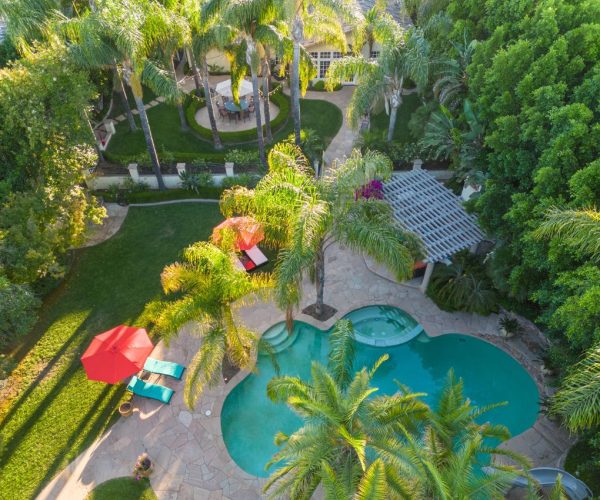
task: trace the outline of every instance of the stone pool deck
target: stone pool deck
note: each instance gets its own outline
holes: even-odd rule
[[[156,380],[176,390],[170,406],[134,397],[135,413],[127,418],[122,418],[87,450],[58,475],[39,495],[39,499],[82,499],[98,484],[111,478],[130,475],[136,457],[146,450],[155,463],[155,471],[150,481],[159,499],[231,499],[250,500],[263,497],[261,489],[264,480],[251,476],[240,469],[229,456],[222,438],[220,422],[221,407],[227,394],[246,374],[238,373],[227,385],[222,384],[205,393],[193,412],[183,404],[183,382],[162,378]],[[542,396],[547,395],[538,354],[533,346],[522,340],[507,340],[499,336],[496,315],[484,317],[473,314],[443,312],[415,288],[395,282],[374,266],[367,266],[364,258],[348,250],[334,246],[327,253],[325,301],[337,309],[338,313],[325,323],[318,323],[312,318],[299,313],[296,318],[323,329],[331,326],[338,318],[352,309],[371,304],[387,304],[401,307],[419,321],[430,336],[437,336],[447,332],[474,335],[498,345],[518,359],[536,380]],[[568,436],[553,423],[541,416],[532,428],[509,441],[508,446],[529,455],[536,465],[557,465],[570,442]],[[152,356],[187,364],[197,349],[199,342],[189,327],[168,347],[160,342]],[[259,303],[237,311],[247,326],[261,332],[285,317],[273,304]],[[314,302],[314,287],[306,281],[303,306]]]

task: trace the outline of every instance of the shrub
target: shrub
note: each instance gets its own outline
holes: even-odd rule
[[[183,188],[194,192],[199,193],[201,188],[209,187],[214,185],[214,181],[213,177],[209,172],[205,172],[194,174],[190,174],[186,172],[182,172],[179,176],[182,182]]]
[[[207,199],[219,199],[224,189],[217,186],[200,187],[195,193],[185,189],[170,189],[163,191],[153,190],[130,194],[126,196],[129,203],[150,203],[186,199],[194,199],[198,198]],[[103,196],[106,201],[113,202],[118,200],[114,198],[106,191],[97,191],[93,194],[97,196]]]
[[[247,150],[233,149],[225,154],[225,161],[240,165],[249,165],[258,164],[260,160],[259,154],[257,150]]]
[[[135,182],[132,178],[127,178],[123,183],[121,189],[127,193],[137,193],[147,191],[150,189],[150,185],[145,182],[141,181]]]
[[[484,315],[497,311],[497,294],[480,258],[466,251],[455,255],[450,265],[437,264],[435,268],[426,294],[442,309],[448,311],[458,311],[473,312]]]
[[[235,186],[239,186],[252,188],[256,186],[261,177],[257,175],[247,174],[241,174],[239,175],[229,177],[225,177],[220,184],[223,189],[227,189]]]
[[[35,296],[27,285],[11,283],[6,277],[0,277],[0,348],[5,348],[13,343],[20,337],[26,334],[33,326],[37,319],[36,311],[40,305],[39,299]]]
[[[309,87],[310,90],[315,91],[321,92],[322,91],[327,91],[325,81],[323,80],[318,80],[315,82],[310,84]],[[337,83],[332,89],[332,91],[336,91],[340,90],[343,86],[341,83]]]
[[[0,381],[5,380],[10,374],[16,366],[16,362],[12,359],[6,355],[0,354]],[[0,453],[2,453],[1,447],[2,445],[0,442]],[[0,388],[3,386],[0,384]],[[1,440],[1,434],[0,437]]]

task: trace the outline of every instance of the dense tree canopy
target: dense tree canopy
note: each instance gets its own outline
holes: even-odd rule
[[[599,171],[600,137],[600,3],[586,0],[492,1],[480,2],[452,0],[447,2],[416,2],[412,16],[424,27],[433,47],[444,52],[438,56],[446,57],[456,52],[453,47],[470,39],[477,39],[467,71],[468,98],[484,131],[483,144],[477,163],[486,180],[483,192],[474,204],[482,225],[498,242],[492,260],[495,284],[506,295],[520,302],[537,302],[542,321],[560,339],[566,339],[576,353],[589,346],[599,337],[595,334],[599,326],[596,302],[598,268],[589,264],[580,251],[560,238],[540,239],[534,234],[550,207],[583,208],[596,205],[600,199]],[[452,22],[448,30],[428,31],[426,25],[445,16]],[[466,118],[459,112],[458,123]]]
[[[91,146],[92,136],[86,114],[94,92],[86,74],[76,69],[69,63],[63,49],[35,50],[12,66],[0,71],[0,113],[3,123],[0,129],[0,269],[12,280],[18,282],[32,282],[49,274],[54,275],[61,273],[60,257],[66,250],[80,242],[87,222],[98,219],[103,212],[86,193],[82,186],[84,169],[92,166],[95,161],[95,154]]]

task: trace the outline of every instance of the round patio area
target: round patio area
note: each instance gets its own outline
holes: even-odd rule
[[[227,117],[220,117],[215,103],[213,107],[217,124],[217,129],[222,132],[235,132],[252,129],[256,128],[256,118],[253,112],[248,119],[243,120],[239,119],[232,120]],[[208,111],[206,107],[203,107],[198,110],[195,116],[197,123],[203,127],[210,129],[210,123],[208,115]],[[279,113],[279,107],[269,101],[270,122],[271,122],[276,118]],[[263,104],[261,100],[261,105],[256,109],[260,108],[260,111],[263,125],[265,122]]]

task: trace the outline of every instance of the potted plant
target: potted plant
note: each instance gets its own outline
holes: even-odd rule
[[[522,333],[523,329],[518,320],[514,317],[507,315],[505,315],[500,318],[499,322],[500,328],[500,333],[505,337],[510,338],[518,334]]]
[[[133,474],[136,480],[139,480],[143,478],[148,478],[152,474],[153,470],[152,463],[147,453],[142,453],[137,459],[133,472]]]
[[[119,407],[119,411],[120,415],[126,417],[130,416],[133,412],[133,405],[131,401],[127,401],[122,403]]]

